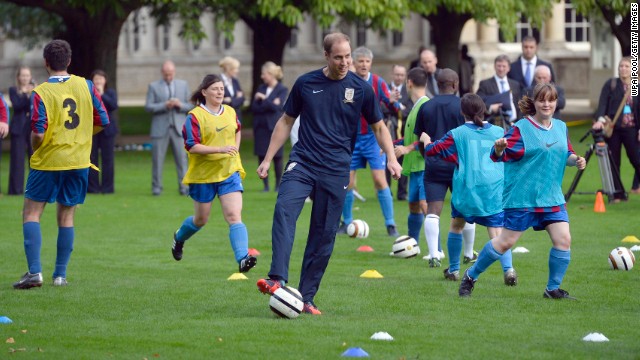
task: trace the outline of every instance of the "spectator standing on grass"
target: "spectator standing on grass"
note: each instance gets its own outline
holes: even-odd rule
[[[408,116],[413,106],[413,102],[407,91],[407,70],[403,65],[394,64],[392,67],[392,80],[389,84],[390,88],[390,92],[394,93],[398,101],[397,103],[399,107],[395,112],[388,112],[387,117],[387,125],[390,131],[393,140],[395,141],[404,137],[405,123]],[[403,175],[398,181],[396,197],[400,201],[407,200],[407,190],[408,178]],[[391,188],[392,180],[389,172],[385,171],[386,180]],[[402,166],[403,158],[399,156],[398,161]]]
[[[272,294],[289,281],[289,265],[296,227],[296,222],[308,195],[314,194],[309,232],[300,275],[299,289],[304,303],[303,312],[319,315],[314,299],[332,253],[341,212],[349,182],[349,168],[356,137],[360,127],[360,117],[363,116],[370,125],[380,146],[388,156],[387,164],[395,179],[399,178],[401,169],[395,157],[390,136],[371,85],[348,70],[351,63],[351,49],[349,37],[341,33],[331,33],[324,37],[323,46],[327,66],[305,74],[297,79],[284,106],[284,113],[276,125],[265,159],[256,170],[261,179],[267,175],[272,158],[288,137],[295,119],[300,116],[299,140],[293,148],[283,177],[274,211],[272,234],[272,261],[268,277],[257,282],[258,289],[264,293]]]
[[[115,140],[118,132],[117,119],[118,102],[116,90],[107,86],[107,74],[102,70],[97,69],[92,73],[91,78],[96,88],[102,99],[109,116],[110,125],[99,133],[93,136],[91,155],[91,162],[99,166],[100,170],[90,169],[89,176],[88,193],[97,193],[110,194],[115,192],[114,179]],[[102,160],[99,165],[99,158]]]
[[[13,110],[13,114],[9,126],[9,131],[11,135],[11,139],[9,176],[8,195],[21,195],[24,191],[25,161],[25,155],[31,156],[33,152],[30,138],[31,134],[31,130],[29,117],[30,113],[30,96],[35,84],[31,74],[30,68],[26,66],[20,66],[17,71],[16,76],[16,85],[9,88],[9,94]]]
[[[619,77],[607,80],[601,90],[596,116],[597,121],[593,125],[593,130],[601,130],[605,121],[604,116],[606,116],[612,121],[617,118],[611,137],[606,139],[613,162],[612,170],[617,172],[617,176],[612,177],[617,183],[620,178],[621,155],[622,147],[624,145],[629,160],[635,171],[637,180],[640,175],[640,102],[637,97],[632,97],[630,93],[631,79],[631,58],[624,57],[620,60],[618,68]],[[640,194],[640,181],[633,182],[631,193]],[[627,193],[615,193],[615,201],[627,201]],[[615,184],[615,189],[622,189],[622,184]]]
[[[2,153],[2,141],[9,133],[9,123],[10,113],[8,105],[6,102],[2,93],[0,93],[0,160]],[[0,193],[2,192],[0,185]]]
[[[241,273],[247,272],[256,265],[257,259],[248,254],[248,235],[246,227],[241,218],[243,200],[242,196],[243,188],[242,180],[245,176],[239,152],[241,140],[241,125],[232,107],[222,104],[224,93],[224,83],[218,75],[206,75],[191,97],[191,101],[196,107],[190,111],[182,131],[185,149],[189,152],[189,167],[183,182],[189,186],[189,195],[194,201],[195,214],[185,219],[173,237],[172,255],[176,261],[182,260],[184,243],[204,226],[208,222],[213,199],[218,196],[225,221],[229,224],[229,240]]]
[[[58,225],[57,254],[53,276],[53,286],[67,286],[66,272],[74,244],[74,217],[76,206],[84,203],[87,189],[89,167],[94,167],[90,161],[92,135],[100,131],[109,124],[108,115],[97,89],[91,81],[68,73],[67,69],[71,62],[71,47],[65,40],[53,40],[45,46],[43,53],[49,80],[35,88],[31,97],[32,109],[31,115],[32,141],[34,152],[30,160],[31,169],[27,180],[23,213],[23,224],[24,246],[28,266],[28,270],[21,279],[13,284],[14,289],[26,289],[42,286],[43,281],[40,255],[42,240],[40,222],[46,203],[57,202],[57,219]]]
[[[185,122],[187,112],[193,108],[189,103],[189,89],[186,81],[175,78],[175,65],[172,61],[168,60],[163,63],[161,70],[162,79],[151,83],[148,88],[145,106],[146,111],[152,113],[151,130],[152,154],[152,194],[156,196],[161,195],[163,188],[163,168],[168,146],[171,145],[176,168],[179,191],[181,195],[188,195],[188,187],[182,183],[187,167],[187,157],[183,147],[181,132]]]
[[[502,206],[504,175],[504,164],[493,162],[489,156],[492,144],[504,135],[504,130],[500,127],[492,125],[483,120],[486,109],[484,102],[477,94],[466,94],[461,99],[461,109],[466,123],[449,131],[441,139],[431,143],[431,138],[424,132],[420,139],[425,147],[424,156],[437,156],[456,165],[453,178],[453,189],[451,197],[451,221],[447,244],[449,259],[449,267],[443,270],[445,280],[459,281],[460,260],[463,244],[463,231],[466,223],[472,224],[477,223],[486,227],[491,240],[499,235],[504,223],[504,212]],[[511,250],[507,250],[500,258],[503,268],[505,285],[514,287],[517,283],[517,275],[513,267]]]
[[[282,108],[287,97],[288,89],[279,81],[283,78],[283,73],[281,67],[269,61],[262,66],[261,78],[264,82],[258,88],[251,104],[251,111],[253,115],[254,149],[254,154],[258,156],[259,164],[264,160],[275,125],[283,112]],[[281,179],[283,170],[283,148],[280,148],[274,156],[275,184],[274,189],[277,193]],[[270,189],[268,175],[263,181],[263,191],[267,193]]]
[[[557,93],[553,84],[546,83],[535,86],[532,99],[526,96],[519,101],[520,110],[525,116],[510,129],[505,136],[497,140],[491,151],[491,159],[497,162],[504,162],[505,181],[504,185],[503,204],[505,215],[504,227],[500,234],[486,243],[474,265],[464,272],[458,293],[462,297],[470,296],[478,277],[494,262],[515,245],[517,241],[528,228],[533,227],[535,231],[546,230],[552,243],[548,261],[549,277],[543,296],[552,299],[575,299],[566,291],[559,288],[569,265],[571,257],[571,237],[566,204],[561,186],[566,166],[575,166],[580,170],[585,168],[586,162],[584,158],[576,155],[571,145],[567,128],[564,122],[553,117],[557,100]]]
[[[219,65],[221,70],[221,77],[225,86],[225,93],[223,101],[223,104],[230,106],[234,109],[239,120],[241,121],[242,106],[243,106],[245,99],[244,93],[241,88],[239,80],[237,78],[240,66],[240,62],[236,59],[230,56],[226,56],[219,61]]]

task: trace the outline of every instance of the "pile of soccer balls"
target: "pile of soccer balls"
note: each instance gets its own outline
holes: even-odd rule
[[[608,260],[611,269],[616,270],[625,270],[627,271],[632,269],[634,265],[635,261],[635,257],[632,251],[625,247],[617,247],[610,252]]]

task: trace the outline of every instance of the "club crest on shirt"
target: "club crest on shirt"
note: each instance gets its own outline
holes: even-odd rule
[[[346,88],[345,91],[345,99],[342,101],[345,103],[352,103],[354,102],[353,99],[355,91],[353,88]]]
[[[293,169],[297,164],[296,162],[293,162],[289,163],[285,171],[286,172],[287,172]]]

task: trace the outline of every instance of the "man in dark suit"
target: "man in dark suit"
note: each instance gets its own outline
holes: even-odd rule
[[[426,94],[429,98],[433,98],[434,96],[439,94],[437,83],[437,77],[440,71],[437,67],[437,58],[432,50],[426,49],[421,52],[420,58],[420,64],[427,73],[427,90]]]
[[[390,91],[396,94],[400,108],[396,113],[389,112],[386,116],[387,124],[393,140],[402,139],[404,136],[403,132],[405,127],[404,122],[413,106],[413,102],[408,94],[406,86],[406,82],[407,71],[405,67],[401,65],[395,64],[392,68],[392,81],[389,83],[390,87]],[[407,190],[408,178],[403,175],[398,181],[398,187],[396,196],[398,200],[407,200]],[[391,174],[387,169],[386,174],[387,182],[391,185]],[[402,165],[402,156],[398,160]],[[385,107],[381,109],[387,110]]]
[[[187,157],[182,136],[182,129],[186,119],[186,114],[194,107],[189,103],[190,93],[187,82],[183,80],[175,79],[175,64],[171,61],[165,61],[161,68],[162,78],[149,84],[145,106],[146,111],[152,113],[151,129],[150,133],[152,145],[152,194],[156,196],[161,194],[163,189],[162,181],[163,167],[167,149],[170,142],[175,162],[180,194],[188,195],[188,186],[182,183],[187,167]]]
[[[535,68],[534,77],[534,81],[531,86],[523,91],[523,95],[527,95],[528,97],[532,97],[535,86],[540,83],[552,83],[555,87],[557,91],[558,95],[556,109],[554,113],[553,117],[560,120],[560,110],[564,109],[566,104],[565,93],[564,89],[558,85],[552,82],[551,70],[548,66],[544,65],[539,65]]]
[[[493,77],[480,81],[477,93],[487,104],[487,115],[502,120],[503,117],[510,122],[515,122],[518,118],[518,110],[517,103],[521,97],[522,90],[520,84],[514,80],[507,78],[510,66],[508,55],[500,55],[495,58],[494,63],[495,74]],[[496,99],[495,95],[502,94],[509,91],[510,104],[504,104],[491,99]]]
[[[537,57],[537,40],[532,36],[525,36],[522,40],[522,54],[516,61],[512,63],[507,76],[519,83],[522,89],[525,89],[531,87],[534,77],[535,68],[539,65],[545,65],[549,67],[552,81],[556,80],[552,65],[548,62],[542,60]]]

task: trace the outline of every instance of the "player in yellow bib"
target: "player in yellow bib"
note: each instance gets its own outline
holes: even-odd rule
[[[86,196],[90,163],[90,155],[93,135],[109,124],[108,115],[99,94],[91,81],[68,73],[67,69],[71,61],[71,47],[65,40],[54,40],[45,46],[43,53],[49,80],[34,89],[31,98],[31,139],[34,152],[30,160],[31,170],[27,179],[23,215],[24,246],[29,270],[19,281],[12,285],[17,289],[26,289],[42,286],[42,267],[40,259],[42,236],[40,226],[40,218],[47,203],[57,202],[58,235],[57,242],[57,254],[53,279],[53,286],[67,286],[66,270],[73,249],[74,237],[74,215],[76,206],[83,203]]]
[[[241,125],[233,108],[222,104],[224,96],[224,84],[221,78],[215,75],[206,75],[190,100],[197,106],[188,115],[182,131],[186,150],[188,151],[188,169],[183,181],[189,188],[189,196],[194,199],[195,215],[187,217],[181,226],[174,234],[172,252],[174,259],[178,261],[182,259],[184,243],[208,222],[213,199],[218,196],[221,204],[223,215],[229,226],[229,238],[240,272],[247,272],[256,265],[257,259],[248,254],[248,235],[247,230],[241,219],[243,186],[242,179],[246,176],[241,161],[239,151],[241,136]]]

